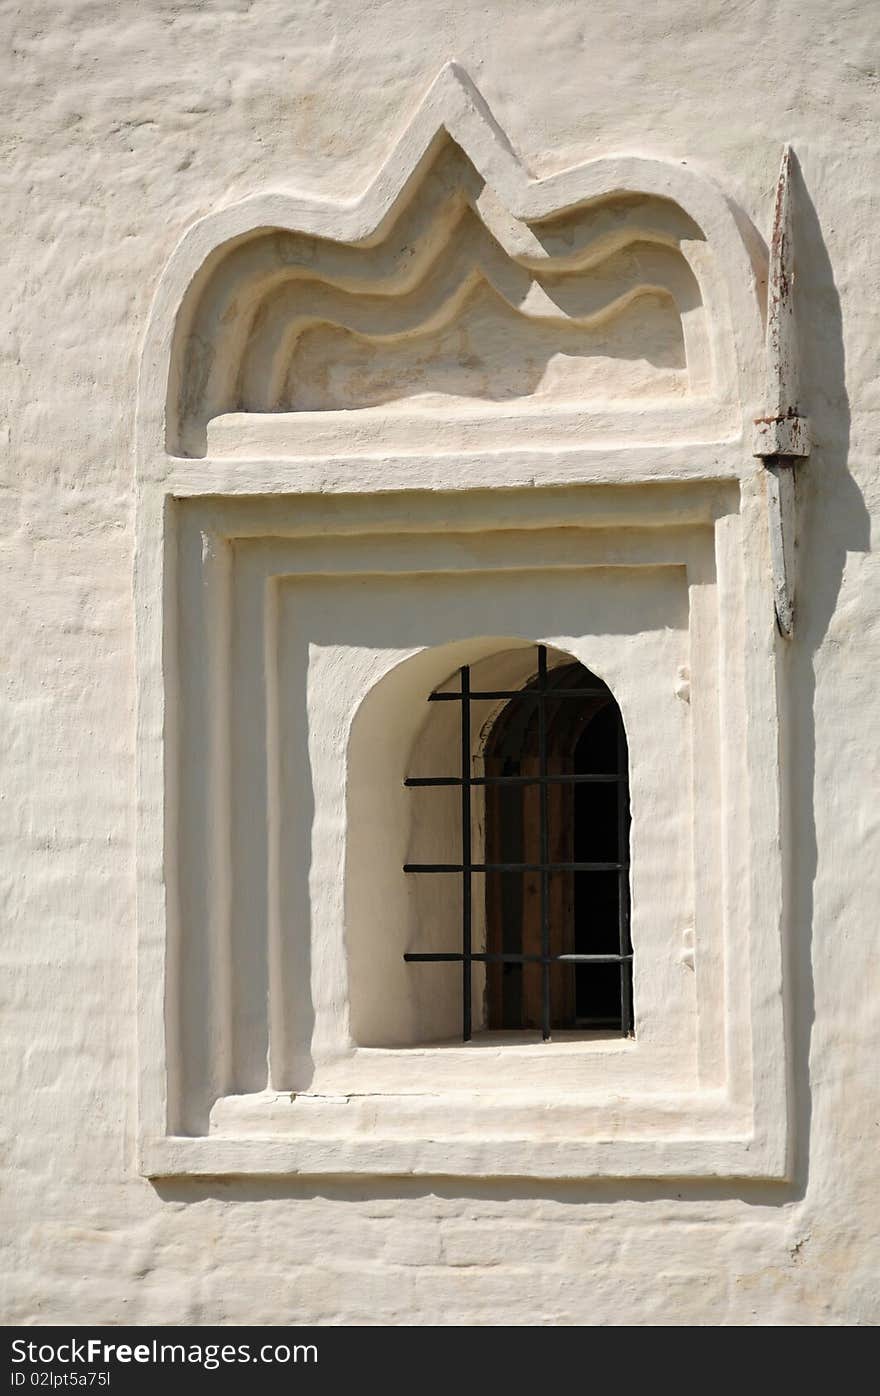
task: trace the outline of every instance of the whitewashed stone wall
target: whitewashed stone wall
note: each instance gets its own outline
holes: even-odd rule
[[[0,89],[5,164],[2,333],[3,833],[3,1319],[8,1322],[455,1322],[872,1323],[878,1318],[876,905],[878,620],[869,520],[878,503],[877,293],[871,253],[878,211],[876,20],[870,8],[841,3],[717,6],[678,1],[650,7],[579,1],[361,5],[352,0],[173,5],[99,3],[38,4],[0,15],[6,63]],[[148,1181],[136,1169],[133,445],[138,362],[152,296],[176,242],[195,219],[265,188],[292,188],[343,200],[372,176],[443,63],[454,56],[474,77],[521,156],[539,176],[617,151],[683,161],[714,177],[766,231],[782,140],[793,141],[804,173],[797,222],[803,400],[817,444],[803,472],[798,630],[789,652],[785,755],[791,780],[791,1019],[796,1153],[792,1183],[480,1181],[417,1179]]]

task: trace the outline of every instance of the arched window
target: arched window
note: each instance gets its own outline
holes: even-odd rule
[[[460,787],[461,862],[407,863],[407,873],[458,875],[461,879],[461,948],[405,955],[408,963],[457,962],[462,966],[462,1019],[464,1040],[472,1036],[472,976],[474,964],[485,964],[485,1024],[491,1029],[539,1029],[546,1040],[554,1028],[613,1028],[628,1036],[633,1029],[628,859],[629,839],[628,757],[620,709],[607,686],[576,660],[548,665],[547,647],[538,646],[535,673],[520,689],[479,690],[472,687],[470,666],[461,667],[459,687],[434,691],[428,701],[456,703],[460,711],[460,774],[410,777],[407,786]],[[472,705],[500,704],[485,732],[482,745],[482,774],[473,773]],[[485,949],[474,948],[475,897],[485,896]],[[482,787],[484,849],[475,848],[474,792]]]

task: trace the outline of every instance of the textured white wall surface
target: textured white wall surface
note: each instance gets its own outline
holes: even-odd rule
[[[872,1324],[880,1318],[876,949],[878,784],[876,671],[880,634],[870,520],[880,505],[875,238],[879,207],[877,12],[858,0],[665,0],[650,6],[625,0],[408,0],[208,0],[204,3],[36,0],[27,6],[0,5],[3,200],[0,529],[3,640],[2,955],[3,1070],[0,1318],[7,1323],[497,1323]],[[145,1179],[137,1167],[134,443],[138,367],[152,299],[174,247],[196,219],[266,189],[343,201],[370,182],[443,64],[453,57],[472,75],[523,161],[539,177],[612,153],[683,162],[714,179],[766,235],[782,142],[793,142],[802,172],[796,212],[802,408],[810,414],[815,449],[800,473],[800,577],[796,634],[783,659],[787,948],[793,1161],[789,1182],[405,1177]],[[318,375],[308,392],[333,396],[362,370],[347,359],[334,386]]]

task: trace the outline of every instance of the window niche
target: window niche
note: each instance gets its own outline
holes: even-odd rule
[[[463,1020],[463,977],[471,986],[469,1027],[486,1043],[490,1031],[514,1030],[514,1042],[542,1037],[542,966],[531,958],[520,964],[477,959],[467,972],[462,963],[428,957],[461,953],[463,900],[468,896],[471,946],[473,954],[541,956],[541,904],[545,896],[552,969],[549,982],[553,1034],[589,1038],[592,1030],[632,1028],[630,968],[607,962],[572,963],[575,954],[629,954],[628,795],[626,741],[619,709],[608,687],[569,654],[545,649],[549,691],[590,688],[589,696],[548,700],[545,715],[548,783],[543,797],[539,783],[540,751],[535,644],[485,640],[483,655],[466,667],[474,697],[464,718],[461,702],[449,701],[461,681],[459,669],[428,693],[406,683],[406,664],[379,684],[353,730],[353,784],[360,784],[356,752],[371,743],[358,729],[382,721],[383,703],[398,711],[403,687],[422,722],[407,769],[408,798],[400,808],[408,825],[404,907],[396,936],[389,915],[367,953],[357,956],[350,975],[351,1027],[354,1042],[366,1046],[461,1041]],[[463,875],[462,722],[466,720],[470,746],[469,773],[478,782],[468,790],[470,860],[480,870]],[[547,863],[546,890],[542,868],[503,872],[483,871],[485,863]],[[479,695],[501,691],[522,695],[506,699]],[[542,856],[542,801],[548,847]],[[578,760],[598,767],[590,772],[574,770]],[[408,958],[405,972],[391,960]],[[577,863],[621,866],[560,867]],[[383,897],[386,914],[396,900]],[[491,785],[496,776],[515,784]]]
[[[435,848],[428,861],[408,860],[405,870],[411,877],[437,879],[438,888],[416,886],[412,946],[404,958],[432,987],[428,1001],[445,1021],[449,1017],[450,980],[459,977],[460,1033],[466,1041],[485,1031],[537,1032],[545,1039],[578,1028],[632,1030],[629,916],[629,812],[627,743],[619,709],[608,686],[572,657],[539,646],[494,654],[465,667],[429,695],[429,715],[414,752],[414,767],[437,763],[434,774],[412,774],[406,779],[414,799],[414,843]],[[457,832],[457,853],[448,858],[450,828]],[[458,931],[450,925],[456,900],[460,906]]]
[[[608,1058],[641,1051],[640,1082],[647,1090],[663,1071],[691,1073],[697,1008],[694,979],[677,961],[681,928],[693,915],[687,811],[691,796],[687,708],[675,694],[676,674],[687,658],[687,574],[681,568],[533,569],[412,578],[398,592],[419,610],[421,598],[432,607],[431,619],[416,622],[423,636],[491,616],[518,619],[535,635],[540,618],[551,615],[569,634],[590,615],[590,633],[565,643],[545,640],[549,686],[587,673],[601,708],[612,705],[625,715],[630,767],[638,774],[631,841],[627,828],[622,843],[633,848],[636,1043],[621,1033],[621,1025],[555,1024],[549,1043],[542,1041],[542,1025],[512,1029],[492,1022],[492,989],[484,962],[473,964],[470,999],[472,1040],[463,1044],[463,963],[405,959],[462,952],[464,883],[460,873],[404,871],[422,866],[462,864],[462,786],[420,783],[462,772],[461,703],[443,699],[458,690],[466,664],[475,698],[470,705],[470,767],[478,783],[472,788],[472,862],[481,864],[492,837],[492,806],[482,782],[503,738],[499,724],[514,715],[506,699],[479,697],[488,691],[521,694],[535,681],[541,646],[531,639],[491,637],[433,645],[387,668],[364,695],[352,717],[346,762],[345,947],[353,1063],[339,1067],[332,1080],[380,1067],[378,1058],[357,1053],[386,1052],[385,1080],[446,1082],[451,1088],[507,1091],[524,1077],[539,1083],[543,1057],[569,1053],[582,1079],[617,1073]],[[471,876],[472,951],[492,954],[494,888],[479,870]],[[578,954],[569,909],[557,906],[550,920],[560,933],[559,953]],[[583,544],[561,536],[538,546],[534,556],[583,556]],[[578,727],[558,732],[558,760],[573,758]],[[617,863],[619,833],[616,803],[603,852],[613,840],[615,857],[582,861]],[[573,896],[575,877],[560,873],[552,897]],[[652,824],[638,813],[666,802],[671,816]],[[615,954],[620,946],[617,901],[604,911],[605,932],[614,913]],[[513,549],[525,564],[538,540],[521,538]],[[514,930],[519,937],[534,933],[531,909]],[[624,891],[628,903],[629,873],[625,866],[611,874]],[[585,720],[594,698],[568,700]],[[508,1050],[521,1056],[518,1076],[504,1066]],[[553,826],[558,837],[572,837],[573,824],[565,819]],[[540,878],[526,880],[527,899],[540,898]],[[583,877],[604,879],[604,871],[589,871]],[[602,954],[604,944],[580,950]]]

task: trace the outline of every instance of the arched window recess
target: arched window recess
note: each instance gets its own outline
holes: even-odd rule
[[[461,948],[403,955],[408,964],[461,963],[462,1038],[467,1042],[473,1036],[472,966],[485,965],[485,1024],[490,1029],[539,1029],[544,1041],[561,1028],[609,1028],[630,1036],[633,1030],[632,957],[629,922],[629,822],[628,755],[622,717],[610,689],[577,660],[548,667],[547,647],[539,644],[535,676],[521,688],[473,690],[470,665],[459,669],[459,689],[432,691],[427,701],[457,703],[460,710],[460,774],[409,777],[407,787],[460,787],[460,862],[407,862],[406,874],[458,876],[461,880]],[[482,744],[483,774],[474,774],[472,703],[503,701]],[[484,787],[485,848],[475,859],[474,790]],[[485,890],[485,948],[474,947],[475,904],[481,876]]]

